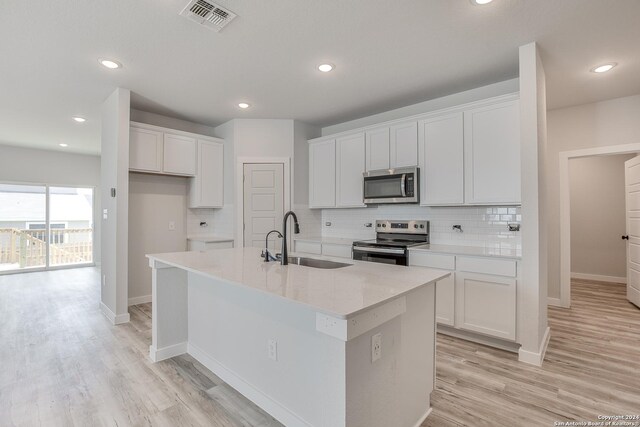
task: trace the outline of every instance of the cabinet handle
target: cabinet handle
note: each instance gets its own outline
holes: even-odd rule
[[[629,240],[629,236],[628,235],[625,235],[621,236],[622,240]]]

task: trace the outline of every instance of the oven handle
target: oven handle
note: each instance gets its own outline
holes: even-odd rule
[[[406,197],[406,191],[405,187],[406,177],[407,174],[402,174],[401,181],[401,193],[402,197]]]
[[[391,254],[404,255],[406,250],[402,249],[388,249],[384,248],[366,247],[353,246],[353,251],[362,252],[380,253],[385,254]]]

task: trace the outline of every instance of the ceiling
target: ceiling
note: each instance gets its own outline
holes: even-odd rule
[[[289,118],[326,126],[518,76],[518,46],[537,40],[547,74],[549,108],[563,107],[640,93],[640,57],[637,53],[640,36],[640,0],[495,0],[487,6],[472,5],[470,0],[322,0],[281,0],[275,1],[219,0],[220,4],[239,15],[220,34],[178,15],[187,0],[34,0],[30,1],[8,0],[1,3],[0,26],[0,143],[60,150],[59,143],[68,143],[66,150],[85,153],[100,153],[100,104],[118,86],[131,89],[134,108],[214,126],[233,118]],[[588,72],[591,67],[607,61],[619,62],[619,66],[603,75]],[[98,57],[116,58],[125,67],[111,71],[98,65]],[[336,64],[335,70],[326,74],[317,71],[317,65],[324,62]],[[88,118],[82,125],[71,121],[74,114]],[[241,111],[236,105],[244,100],[253,106]]]

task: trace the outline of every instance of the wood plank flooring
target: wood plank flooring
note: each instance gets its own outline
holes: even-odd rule
[[[150,340],[151,306],[147,303],[130,308],[130,324],[112,327],[99,311],[99,271],[93,268],[4,276],[0,276],[0,426],[276,426],[280,424],[231,388],[192,358],[185,356],[154,364],[147,357]],[[422,426],[552,426],[554,421],[596,421],[597,415],[640,414],[640,311],[625,300],[625,286],[576,281],[572,288],[573,307],[569,310],[551,308],[548,313],[552,336],[544,366],[540,368],[518,363],[514,354],[439,335],[437,354],[437,387],[432,396],[434,411]]]

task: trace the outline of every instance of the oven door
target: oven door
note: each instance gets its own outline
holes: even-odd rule
[[[400,248],[390,248],[357,246],[353,246],[353,259],[356,260],[399,265],[407,265],[407,253],[406,249]]]

